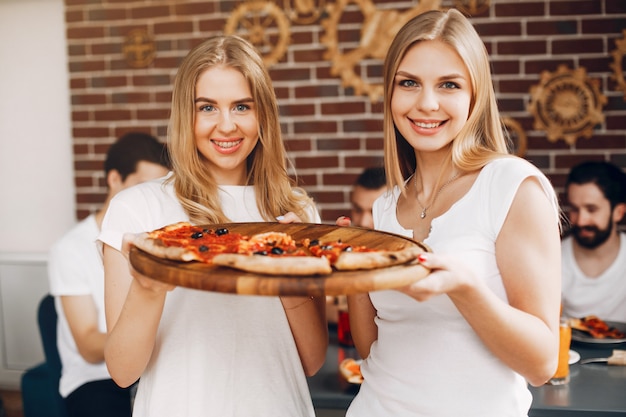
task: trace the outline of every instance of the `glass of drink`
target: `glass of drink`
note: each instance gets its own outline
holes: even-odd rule
[[[570,378],[569,369],[569,353],[571,341],[571,328],[567,320],[562,319],[560,323],[559,332],[559,351],[558,366],[555,375],[547,382],[552,385],[560,385],[567,384]]]
[[[349,315],[347,307],[347,300],[345,296],[340,296],[338,302],[338,311],[337,332],[338,340],[339,344],[343,346],[350,347],[354,346],[354,343],[351,334],[349,318]]]

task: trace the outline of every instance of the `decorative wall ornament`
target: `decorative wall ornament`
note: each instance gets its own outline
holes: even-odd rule
[[[569,69],[562,64],[553,74],[548,71],[541,72],[540,84],[530,87],[531,100],[528,107],[528,111],[535,116],[534,128],[538,130],[546,130],[548,141],[555,142],[561,138],[572,146],[579,137],[591,138],[594,126],[605,121],[602,109],[608,99],[599,90],[599,81],[587,77],[585,68]]]
[[[527,137],[525,132],[518,121],[510,117],[503,117],[502,120],[505,128],[512,143],[511,142],[512,147],[511,152],[518,156],[523,157],[525,156],[527,148]]]
[[[324,58],[332,61],[331,75],[340,76],[344,87],[352,87],[356,95],[368,95],[372,102],[378,101],[383,96],[383,88],[382,84],[367,83],[354,68],[367,58],[383,61],[393,38],[402,26],[413,17],[426,11],[439,8],[441,0],[421,0],[412,8],[402,13],[394,9],[384,10],[378,10],[371,0],[338,0],[334,3],[326,5],[327,18],[322,20],[321,23],[325,30],[325,34],[320,41],[328,47]],[[356,4],[363,16],[363,21],[360,33],[360,41],[357,48],[344,53],[341,52],[338,39],[339,26],[342,15],[350,3]]]
[[[623,62],[624,56],[626,53],[626,29],[622,30],[623,38],[615,41],[617,48],[613,50],[611,54],[614,60],[610,66],[614,72],[610,77],[617,82],[617,90],[621,91],[625,94],[623,98],[626,102],[626,81],[624,78],[624,69],[622,64]]]
[[[252,0],[238,6],[231,14],[226,23],[224,30],[225,34],[236,34],[246,39],[258,49],[266,66],[270,67],[281,59],[284,55],[290,42],[290,22],[282,10],[274,2],[261,0]]]
[[[481,14],[490,8],[491,0],[455,0],[455,7],[464,13],[471,16]]]
[[[284,0],[284,4],[285,12],[291,22],[299,24],[310,24],[316,22],[323,14],[325,6],[325,0],[320,0],[317,5],[314,0]]]
[[[151,35],[144,29],[138,29],[132,30],[126,35],[122,48],[122,51],[128,65],[133,68],[146,68],[153,62],[156,52],[156,48],[155,43]]]

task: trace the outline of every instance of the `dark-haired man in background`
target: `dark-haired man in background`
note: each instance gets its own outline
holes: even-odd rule
[[[122,190],[145,181],[162,177],[168,173],[169,160],[165,146],[152,136],[142,133],[127,133],[111,146],[107,154],[104,166],[108,193],[103,207],[80,222],[55,243],[50,251],[48,269],[51,293],[54,297],[59,320],[57,328],[57,343],[62,365],[62,373],[58,390],[64,399],[70,417],[89,417],[104,416],[129,417],[131,413],[130,390],[119,388],[111,378],[104,362],[104,346],[106,338],[106,329],[104,313],[104,272],[101,255],[96,243],[104,215],[111,199]]]
[[[595,315],[604,320],[626,322],[626,235],[618,230],[618,224],[622,219],[626,211],[626,175],[618,166],[605,162],[586,162],[572,168],[566,183],[566,193],[568,205],[572,208],[569,214],[571,225],[570,235],[562,241],[562,272],[563,276],[562,299],[564,316],[581,318],[588,315]]]

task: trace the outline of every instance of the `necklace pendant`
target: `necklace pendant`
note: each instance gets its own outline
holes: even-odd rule
[[[426,217],[426,211],[424,210],[423,209],[420,215],[420,218],[423,219]]]

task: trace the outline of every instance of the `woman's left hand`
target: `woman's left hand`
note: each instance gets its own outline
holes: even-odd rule
[[[295,213],[291,212],[288,212],[283,215],[279,216],[276,218],[279,223],[287,224],[292,223],[302,223],[302,220]]]
[[[465,267],[463,263],[450,256],[430,253],[425,253],[418,256],[418,261],[424,266],[430,269],[431,273],[426,277],[404,287],[398,288],[398,290],[419,301],[425,301],[437,295],[446,294],[450,295],[459,294],[474,285],[478,282],[470,271]]]

